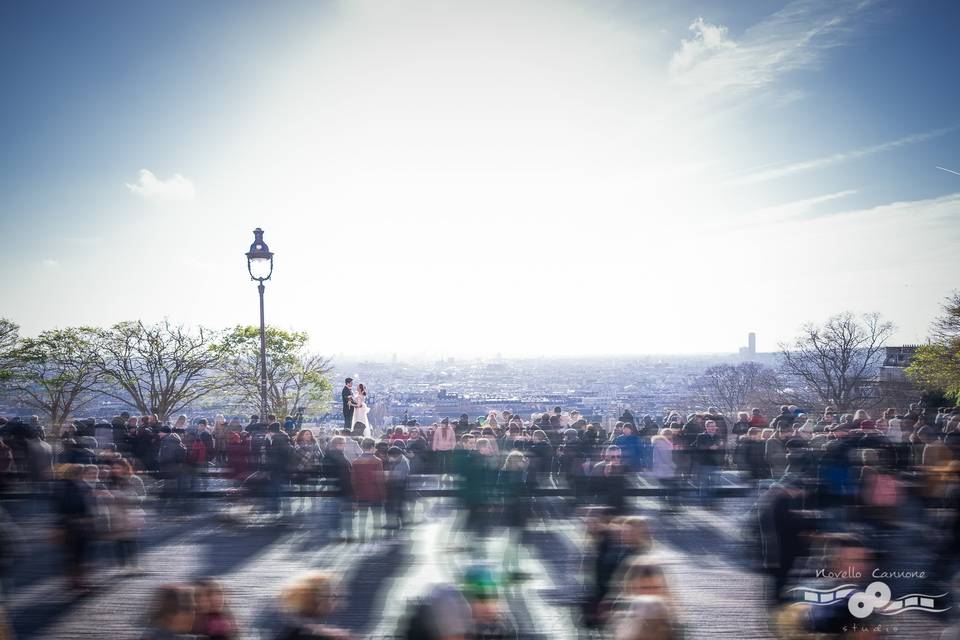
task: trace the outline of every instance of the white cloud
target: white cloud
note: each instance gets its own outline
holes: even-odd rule
[[[160,179],[147,169],[140,169],[138,176],[138,181],[134,184],[126,183],[126,187],[132,192],[147,199],[180,200],[192,200],[195,195],[195,189],[191,181],[178,173],[165,180]]]
[[[56,260],[49,258],[42,260],[42,265],[46,268],[55,269],[60,267],[60,263]]]
[[[682,40],[680,49],[673,54],[669,67],[671,81],[677,84],[689,86],[708,93],[761,87],[792,71],[818,67],[826,50],[845,44],[849,40],[855,20],[873,0],[862,0],[858,2],[823,2],[815,0],[797,0],[748,29],[736,42],[728,38],[726,26],[710,24],[700,18],[689,27],[695,32],[695,38]]]
[[[680,49],[673,54],[670,64],[670,71],[672,75],[680,74],[690,69],[700,62],[724,50],[736,47],[736,43],[727,37],[727,27],[706,22],[701,15],[688,28],[695,33],[693,38],[682,40]]]

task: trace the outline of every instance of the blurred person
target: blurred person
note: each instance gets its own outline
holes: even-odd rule
[[[95,507],[94,487],[84,480],[85,466],[76,464],[65,464],[59,470],[59,478],[54,491],[54,511],[56,515],[55,535],[63,547],[67,574],[70,588],[81,595],[89,591],[87,580],[87,564],[89,559],[91,544],[95,535]]]
[[[211,431],[206,418],[202,418],[197,421],[196,432],[197,438],[201,441],[204,446],[204,453],[205,455],[204,464],[207,465],[216,461],[216,444],[214,435]]]
[[[432,586],[425,595],[414,603],[402,622],[398,637],[407,640],[461,640],[474,637],[473,614],[470,605],[459,590],[450,585],[440,584]]]
[[[859,453],[861,465],[859,482],[860,502],[863,518],[866,522],[871,523],[883,528],[893,526],[896,520],[897,510],[902,500],[903,491],[900,482],[897,477],[882,464],[879,452],[873,449],[861,449]]]
[[[173,432],[186,432],[188,429],[188,416],[182,414],[177,417],[175,422],[172,426]]]
[[[778,479],[782,477],[786,468],[786,455],[785,442],[787,435],[792,432],[792,415],[789,421],[782,415],[773,421],[778,425],[765,443],[765,458],[770,470],[770,476],[774,479]]]
[[[456,448],[456,435],[450,423],[449,419],[443,418],[438,428],[434,430],[432,438],[432,449],[435,462],[435,470],[437,474],[446,475],[451,473],[451,459],[453,450]]]
[[[329,624],[328,619],[337,607],[338,593],[334,580],[329,574],[321,572],[312,572],[296,579],[281,591],[280,602],[282,613],[282,626],[280,632],[274,636],[274,640],[345,640],[352,637],[349,632]]]
[[[352,542],[353,528],[352,516],[353,510],[352,463],[344,456],[347,439],[343,436],[335,436],[331,441],[325,456],[326,473],[337,481],[337,485],[332,512],[333,514],[332,531],[343,540],[347,542]]]
[[[410,463],[412,473],[416,474],[423,473],[428,461],[428,455],[429,447],[427,441],[422,432],[418,427],[414,426],[409,429],[407,438],[405,442],[405,451]]]
[[[206,578],[194,582],[195,608],[195,616],[192,631],[196,635],[209,640],[233,640],[240,637],[236,621],[234,617],[226,603],[224,591],[222,585],[214,579]]]
[[[650,558],[642,555],[636,555],[626,559],[622,564],[615,580],[617,586],[619,590],[619,597],[633,598],[646,596],[662,598],[671,610],[675,610],[675,603],[668,586],[667,578],[661,566]]]
[[[530,473],[537,474],[546,473],[551,471],[553,456],[553,449],[550,443],[546,432],[542,430],[538,429],[533,432],[529,446],[526,453],[529,465],[528,469]]]
[[[385,466],[385,487],[386,493],[385,510],[386,528],[397,530],[403,528],[406,522],[405,508],[407,484],[410,473],[409,463],[400,447],[392,446],[387,451],[387,462]]]
[[[457,470],[460,480],[458,495],[464,518],[463,527],[465,535],[471,537],[476,541],[485,537],[493,504],[498,467],[497,460],[493,453],[493,449],[486,437],[478,440],[473,434],[465,434],[462,438],[462,448],[458,450],[457,463]]]
[[[672,640],[682,637],[678,634],[672,612],[662,597],[645,595],[630,597],[624,601],[608,625],[608,630],[612,633],[611,637],[615,640]]]
[[[604,451],[602,461],[593,466],[590,474],[594,503],[608,507],[614,515],[623,514],[626,508],[626,490],[627,484],[620,449],[615,445],[609,445]]]
[[[283,492],[289,488],[291,476],[297,467],[299,460],[297,453],[290,444],[289,436],[281,430],[272,434],[270,447],[266,450],[266,470],[269,476],[270,483],[268,505],[271,512],[277,515],[283,515],[286,511],[286,501],[283,496]]]
[[[124,458],[114,462],[110,468],[110,475],[107,481],[107,487],[110,492],[110,529],[109,536],[113,541],[118,564],[126,573],[131,574],[143,572],[138,563],[138,543],[146,518],[143,506],[146,493],[142,479],[134,473],[132,465]]]
[[[736,437],[738,437],[746,434],[751,426],[754,426],[751,423],[749,414],[743,410],[737,413],[737,420],[731,428],[731,434]]]
[[[14,639],[7,620],[6,603],[11,584],[10,577],[11,571],[17,564],[24,541],[23,535],[20,529],[13,521],[4,508],[0,505],[0,640]]]
[[[613,524],[613,516],[607,507],[587,507],[584,511],[584,525],[587,542],[587,551],[584,565],[590,567],[589,572],[585,577],[587,589],[581,608],[582,624],[589,629],[600,629],[605,621],[605,603],[614,585],[613,580],[622,559],[618,536]]]
[[[146,616],[146,628],[141,640],[188,640],[195,637],[191,633],[194,625],[196,613],[193,588],[186,585],[163,585],[156,589]]]
[[[161,497],[166,510],[172,510],[182,497],[185,487],[184,466],[187,460],[187,450],[182,441],[179,434],[173,433],[171,427],[167,426],[159,427],[158,438],[157,461],[159,472],[159,478],[162,483]]]
[[[637,435],[635,425],[631,422],[627,422],[622,425],[621,430],[621,434],[611,442],[621,449],[622,462],[625,472],[637,472],[641,470],[644,457],[642,439]]]
[[[711,419],[705,421],[704,426],[705,431],[697,436],[693,443],[693,449],[695,453],[695,467],[698,483],[698,491],[701,502],[708,505],[713,505],[716,487],[719,483],[720,472],[723,464],[723,450],[722,441],[715,421]]]
[[[502,501],[500,523],[507,531],[503,561],[503,568],[509,580],[514,581],[523,579],[527,576],[520,570],[519,553],[524,531],[530,516],[535,484],[535,478],[528,471],[528,466],[522,452],[512,451],[507,456],[497,478],[498,491]]]
[[[750,418],[749,420],[752,427],[757,427],[761,429],[764,429],[768,427],[768,423],[762,414],[760,408],[752,408]]]
[[[673,443],[674,431],[669,428],[664,428],[656,435],[651,438],[651,444],[653,452],[652,465],[650,476],[664,489],[663,503],[666,508],[672,508],[676,503],[675,492],[677,488],[676,481],[676,467],[673,461]]]
[[[343,451],[346,458],[352,463],[362,455],[362,450],[359,444],[360,438],[353,436],[351,432],[344,432],[345,441]]]
[[[312,431],[308,429],[301,429],[294,437],[293,447],[296,454],[295,458],[298,481],[301,488],[312,490],[317,488],[324,457],[323,453]],[[313,504],[313,498],[305,498],[302,502],[303,509],[308,504]]]
[[[799,479],[789,478],[782,482],[773,485],[761,496],[757,511],[759,523],[761,561],[763,570],[771,577],[771,583],[769,599],[773,604],[781,604],[785,599],[785,589],[793,569],[798,559],[806,554],[808,546],[805,536],[809,523],[798,513],[805,490]]]
[[[775,430],[792,429],[796,416],[793,408],[787,404],[780,407],[780,413],[771,420],[769,427]]]
[[[796,637],[797,633],[818,634],[810,636],[818,638],[828,635],[857,638],[863,640],[881,637],[875,620],[876,616],[856,617],[850,612],[850,599],[856,594],[863,591],[868,584],[873,581],[872,574],[875,564],[873,551],[859,537],[849,534],[838,534],[827,538],[824,552],[825,566],[829,568],[829,573],[844,577],[828,580],[819,587],[834,588],[841,584],[854,586],[845,596],[839,597],[827,604],[817,606],[801,603],[787,607],[777,612],[776,623],[786,637]]]
[[[382,512],[386,494],[382,462],[374,455],[375,441],[370,438],[365,438],[361,443],[362,455],[352,464],[352,481],[354,502],[357,515],[357,523],[360,543],[365,542],[367,538],[367,519],[368,513],[372,514],[371,523],[374,533],[382,527]]]
[[[231,430],[227,435],[227,443],[225,455],[226,468],[228,477],[236,483],[242,482],[249,473],[250,441],[250,436],[248,432],[239,432]]]
[[[487,639],[491,640],[498,639],[516,638],[518,634],[512,623],[506,616],[505,605],[500,594],[500,580],[494,569],[485,565],[471,565],[464,571],[461,590],[470,607],[474,632],[469,637],[478,640]]]
[[[223,414],[217,414],[214,418],[212,429],[212,435],[214,444],[213,451],[213,459],[218,465],[222,465],[226,464],[226,454],[229,437],[230,428]]]
[[[206,479],[205,475],[208,469],[208,448],[197,430],[184,434],[183,439],[183,444],[186,451],[186,457],[182,472],[185,484],[185,490],[192,493],[203,491],[206,485]],[[194,496],[184,502],[193,507]]]

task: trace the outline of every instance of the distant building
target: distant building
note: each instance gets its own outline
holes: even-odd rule
[[[739,355],[742,360],[752,360],[756,359],[757,352],[756,347],[756,333],[750,332],[748,335],[748,343],[746,347],[741,347],[739,350]]]
[[[919,345],[905,345],[895,347],[889,346],[885,347],[885,356],[884,361],[880,368],[879,377],[880,381],[885,382],[894,382],[903,383],[908,382],[905,369],[910,363]]]
[[[918,401],[920,394],[920,389],[910,380],[905,371],[909,365],[919,345],[886,346],[884,360],[877,372],[875,383],[875,398],[886,405],[901,408],[908,403]]]

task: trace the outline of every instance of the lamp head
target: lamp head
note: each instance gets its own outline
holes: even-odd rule
[[[259,228],[254,230],[255,239],[246,255],[248,262],[248,270],[252,279],[262,282],[271,278],[273,267],[273,254],[269,249],[263,238],[263,230]]]

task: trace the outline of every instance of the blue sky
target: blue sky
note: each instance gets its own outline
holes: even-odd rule
[[[222,326],[256,320],[255,291],[244,278],[243,252],[258,225],[277,254],[277,273],[268,288],[269,321],[312,332],[316,348],[329,353],[432,355],[561,355],[654,352],[733,351],[753,329],[769,351],[801,325],[843,310],[881,312],[899,327],[897,341],[919,341],[960,272],[960,177],[934,167],[960,168],[959,4],[953,2],[800,2],[209,2],[119,3],[8,2],[0,6],[0,68],[6,89],[0,104],[0,233],[17,251],[14,276],[2,285],[5,312],[28,332],[79,323],[103,325],[130,318]]]

